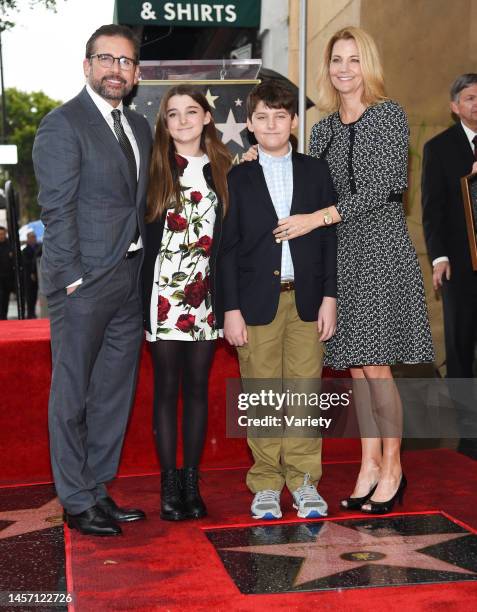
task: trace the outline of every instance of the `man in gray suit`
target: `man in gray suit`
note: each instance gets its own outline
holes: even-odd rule
[[[108,494],[105,485],[116,473],[128,418],[134,396],[142,334],[142,319],[138,277],[142,261],[147,179],[152,136],[146,119],[122,106],[122,101],[139,80],[139,44],[132,32],[124,26],[108,25],[98,29],[88,41],[83,65],[87,84],[79,95],[50,113],[43,119],[35,139],[33,158],[45,231],[41,264],[42,281],[50,313],[53,370],[49,406],[50,453],[56,488],[69,527],[91,535],[116,535],[122,533],[118,522],[139,520],[145,517],[142,511],[119,508]]]

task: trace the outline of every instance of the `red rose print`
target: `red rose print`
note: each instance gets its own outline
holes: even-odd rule
[[[213,312],[210,312],[208,316],[207,317],[207,322],[210,327],[213,328],[215,324],[215,317]]]
[[[210,289],[210,277],[211,276],[207,275],[204,280],[204,285],[207,291],[211,290]]]
[[[179,175],[182,176],[185,169],[188,165],[188,160],[176,153],[175,154],[175,160],[179,171]]]
[[[200,202],[203,196],[202,195],[199,191],[192,191],[190,194],[190,198],[192,202],[196,204]]]
[[[187,220],[178,213],[169,212],[167,215],[167,224],[169,229],[174,232],[180,232],[184,231],[187,227]]]
[[[181,332],[187,333],[194,327],[195,323],[195,316],[190,314],[183,314],[178,317],[176,324],[176,326]]]
[[[166,320],[171,306],[168,300],[162,296],[159,296],[158,305],[158,313],[157,318],[158,322],[162,322]]]
[[[195,308],[198,308],[207,295],[207,289],[206,285],[202,279],[202,273],[197,273],[195,281],[194,281],[185,286],[184,291],[184,302],[190,305]]]
[[[206,235],[207,236],[203,236],[195,243],[194,247],[202,250],[205,257],[209,257],[212,246],[213,241],[210,237]]]

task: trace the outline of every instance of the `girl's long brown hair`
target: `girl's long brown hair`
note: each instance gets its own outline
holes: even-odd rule
[[[169,100],[176,95],[188,95],[203,108],[204,112],[208,112],[212,115],[210,106],[204,94],[190,85],[182,84],[170,88],[161,100],[155,132],[154,142],[150,165],[146,221],[151,222],[157,220],[174,203],[177,212],[181,209],[180,171],[177,164],[175,147],[167,126],[166,113]],[[232,164],[231,154],[219,138],[212,117],[210,123],[203,127],[200,145],[202,151],[207,154],[210,161],[213,179],[217,196],[222,203],[225,215],[228,205],[227,174]]]

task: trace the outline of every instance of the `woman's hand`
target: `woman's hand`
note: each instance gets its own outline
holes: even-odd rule
[[[320,339],[322,341],[328,340],[335,334],[337,322],[336,303],[336,298],[328,297],[324,296],[323,300],[318,313],[317,324],[318,333],[321,334]]]
[[[314,213],[293,215],[279,220],[278,222],[278,226],[273,232],[277,241],[288,240],[304,235],[319,227],[319,220],[316,212]]]
[[[253,145],[243,154],[240,161],[242,162],[247,161],[253,161],[257,159],[258,157],[258,145]]]
[[[341,217],[334,205],[328,207],[308,214],[298,214],[287,217],[278,221],[278,226],[273,232],[277,241],[288,240],[304,235],[317,228],[341,222]],[[325,217],[329,218],[329,223],[325,223]]]
[[[225,311],[224,322],[224,336],[231,346],[242,346],[247,343],[248,339],[246,324],[240,310]]]

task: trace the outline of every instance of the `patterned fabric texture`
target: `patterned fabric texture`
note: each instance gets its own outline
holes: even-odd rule
[[[408,233],[402,202],[389,201],[391,194],[401,194],[407,187],[407,162],[409,129],[405,113],[396,102],[387,101],[368,108],[358,120],[351,124],[342,124],[338,112],[326,117],[313,127],[310,142],[310,154],[318,157],[325,156],[328,161],[337,196],[337,208],[343,220],[337,225],[338,249],[338,322],[336,335],[327,343],[325,364],[337,369],[360,365],[432,362],[434,355],[421,272],[416,254]]]
[[[212,340],[220,336],[216,328],[211,304],[209,266],[217,203],[217,196],[208,186],[203,176],[203,166],[209,161],[206,155],[201,157],[181,156],[183,170],[180,178],[183,196],[182,210],[176,213],[174,209],[167,213],[160,250],[156,261],[150,310],[152,335],[146,332],[146,340],[153,341],[164,339],[192,341]]]

